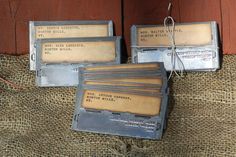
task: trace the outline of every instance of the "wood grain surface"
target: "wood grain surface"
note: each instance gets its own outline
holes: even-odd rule
[[[0,53],[15,55],[26,54],[29,52],[29,45],[28,22],[31,20],[39,21],[54,20],[113,20],[115,27],[115,35],[123,35],[125,48],[124,51],[130,55],[130,27],[134,24],[162,24],[165,16],[167,16],[167,12],[168,0],[95,0],[46,0],[0,0],[0,28],[1,32],[0,39]],[[236,34],[234,31],[236,27],[236,21],[234,18],[236,11],[236,1],[234,0],[172,0],[173,6],[172,15],[177,22],[186,22],[217,21],[220,33],[220,38],[223,48],[224,54],[236,54],[236,45],[234,42],[236,38]]]
[[[34,21],[61,20],[112,20],[114,23],[115,31],[116,35],[122,35],[121,24],[122,23],[121,16],[121,0],[57,0],[0,0],[0,28],[1,32],[0,39],[0,52],[3,53],[15,55],[25,54],[29,53],[29,29],[28,25],[30,20]]]

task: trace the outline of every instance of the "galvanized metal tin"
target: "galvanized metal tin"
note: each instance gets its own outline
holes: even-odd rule
[[[142,68],[137,69],[127,68],[128,63],[122,66],[126,68],[121,68],[122,65],[120,65],[119,69],[109,67],[110,70],[103,70],[105,66],[95,66],[100,70],[91,70],[90,66],[80,67],[79,74],[80,83],[77,91],[76,100],[76,107],[74,112],[74,116],[72,122],[72,129],[76,131],[81,131],[98,133],[132,137],[150,139],[161,139],[163,132],[166,127],[167,120],[168,93],[167,78],[163,63],[154,63],[159,64],[159,68],[153,70],[151,75],[146,73]],[[152,98],[160,98],[160,109],[159,113],[143,115],[144,112],[135,112],[137,113],[127,112],[115,111],[111,109],[109,110],[102,110],[94,108],[90,108],[84,107],[87,103],[98,100],[96,103],[96,106],[99,102],[99,106],[104,106],[104,100],[106,105],[108,100],[110,105],[119,106],[117,100],[113,100],[105,99],[108,97],[112,99],[115,98],[114,93],[123,94],[130,99],[122,99],[123,104],[127,105],[131,101],[133,104],[139,96],[145,97],[147,99],[151,98],[154,101]],[[142,87],[135,91],[133,88],[128,87],[123,88],[124,90],[119,85],[113,88],[107,86],[87,85],[85,83],[86,80],[94,79],[96,81],[100,79],[103,80],[109,79],[110,80],[114,79],[135,78],[150,78],[152,75],[161,77],[163,81],[160,86],[161,92],[156,94],[146,92],[142,92],[141,89],[146,88]],[[94,92],[100,91],[96,94],[92,94],[86,95],[86,91],[89,92],[95,91]],[[99,92],[105,92],[108,94],[99,94]],[[111,75],[107,74],[107,71],[115,73],[109,74]],[[146,105],[151,105],[149,104],[142,104],[144,108]],[[118,72],[118,75],[114,74]],[[146,81],[144,84],[148,84]],[[154,87],[157,84],[153,84]],[[146,63],[141,63],[144,65]],[[134,97],[130,96],[133,95]]]
[[[205,37],[209,38],[210,42],[205,44],[200,43],[195,45],[181,43],[183,44],[178,45],[177,43],[175,49],[184,66],[184,71],[214,71],[220,68],[219,50],[218,29],[216,22],[201,22],[199,23],[186,23],[176,24],[176,26],[184,26],[205,25],[209,25],[210,29],[210,33]],[[158,25],[135,25],[131,27],[132,57],[132,63],[159,62],[164,62],[165,67],[167,71],[172,71],[171,54],[171,46],[162,44],[165,43],[161,40],[154,42],[159,44],[146,46],[139,43],[138,34],[138,29],[153,28],[160,28],[164,26]],[[162,34],[158,32],[153,31],[153,34],[145,34],[146,32],[144,30],[144,35],[149,35],[152,37],[158,34],[160,37],[159,39],[165,38],[166,34],[163,33],[163,30],[159,30]],[[191,33],[191,29],[188,29],[188,32],[185,32],[185,35],[191,37],[192,31]],[[180,66],[176,66],[174,70],[181,70]],[[197,29],[198,32],[201,32],[201,29]],[[186,36],[179,37],[183,39]],[[175,30],[180,32],[181,35],[181,30]],[[155,38],[152,38],[152,43]],[[195,31],[196,37],[198,35]],[[145,41],[139,42],[141,43],[146,42]],[[142,39],[147,39],[146,37]]]
[[[112,21],[30,21],[29,24],[29,35],[30,45],[29,43],[30,51],[30,70],[36,70],[36,41],[37,39],[62,38],[68,38],[89,37],[104,37],[113,36],[113,25]],[[99,30],[101,27],[96,28],[96,26],[102,26],[102,25],[106,25],[107,27],[107,31],[105,34],[101,33],[101,32],[97,34],[96,31],[101,31]],[[86,34],[87,29],[86,26],[95,26],[95,27],[91,28],[92,32]],[[37,38],[37,33],[36,28],[41,28],[41,32]]]
[[[158,96],[162,98],[161,105],[161,110],[159,115],[153,116],[143,116],[127,113],[120,113],[108,111],[102,110],[104,111],[94,110],[87,110],[81,106],[83,99],[84,90],[89,89],[94,89],[87,87],[81,87],[77,92],[76,104],[76,108],[74,114],[72,125],[72,129],[78,131],[82,131],[98,133],[115,135],[132,137],[150,139],[161,139],[166,124],[167,108],[168,96],[166,94]],[[131,94],[130,92],[126,94]]]
[[[80,66],[81,67],[85,65],[103,65],[120,64],[120,60],[121,56],[120,55],[121,51],[120,46],[120,37],[99,37],[95,38],[79,38],[57,39],[45,39],[37,40],[37,53],[36,57],[37,61],[36,68],[36,83],[37,85],[42,87],[55,86],[77,86],[79,82],[78,74],[78,70]],[[42,45],[46,43],[66,43],[73,43],[77,42],[80,43],[85,42],[87,43],[92,42],[96,43],[97,42],[110,42],[114,43],[115,49],[114,60],[107,62],[71,62],[65,61],[67,62],[52,63],[48,63],[42,60]],[[104,56],[104,52],[100,51],[99,52],[102,58],[103,54]]]

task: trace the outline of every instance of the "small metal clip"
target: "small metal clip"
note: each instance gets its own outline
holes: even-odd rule
[[[32,53],[31,56],[31,60],[34,61],[35,61],[35,53]]]

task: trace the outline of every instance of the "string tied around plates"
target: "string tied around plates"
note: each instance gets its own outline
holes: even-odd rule
[[[165,16],[164,23],[165,30],[167,33],[169,38],[171,51],[171,70],[170,74],[168,78],[168,80],[173,76],[171,75],[175,74],[179,77],[183,77],[184,71],[185,70],[184,65],[179,55],[176,51],[175,36],[175,22],[172,16],[171,15],[171,11],[172,5],[171,0],[169,1],[168,10],[168,14],[166,18]]]

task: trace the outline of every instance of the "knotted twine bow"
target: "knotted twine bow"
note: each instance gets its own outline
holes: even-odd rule
[[[173,74],[174,72],[178,77],[182,77],[184,72],[184,65],[179,56],[177,52],[176,53],[175,36],[175,22],[173,18],[170,14],[172,4],[173,3],[169,2],[168,9],[168,15],[164,20],[164,26],[170,40],[171,48],[171,63],[172,69],[171,67],[171,72],[168,79],[169,80]],[[176,69],[179,69],[177,70],[181,72],[180,73],[179,75]]]

